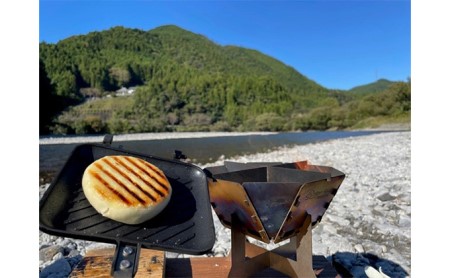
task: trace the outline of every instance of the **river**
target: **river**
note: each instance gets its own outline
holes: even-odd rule
[[[298,145],[354,136],[363,136],[383,132],[385,131],[327,131],[325,132],[293,132],[258,135],[226,136],[198,138],[166,139],[150,140],[128,141],[113,142],[112,147],[120,147],[126,150],[132,151],[163,158],[172,158],[175,150],[180,150],[188,157],[190,162],[196,164],[203,164],[215,161],[222,157],[226,158],[230,158],[241,155],[263,152],[287,145]],[[39,165],[41,180],[44,175],[47,183],[59,170],[78,144],[39,144]]]

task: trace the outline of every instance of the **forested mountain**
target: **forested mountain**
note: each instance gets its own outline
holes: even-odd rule
[[[94,87],[101,90],[113,90],[123,85],[137,85],[169,73],[176,73],[180,71],[187,71],[197,74],[201,73],[262,76],[267,75],[273,77],[276,81],[291,88],[302,88],[306,90],[324,91],[324,88],[302,75],[292,68],[287,66],[276,60],[254,50],[230,46],[221,46],[216,44],[204,37],[174,26],[164,26],[146,32],[141,30],[117,27],[101,32],[93,32],[83,36],[76,36],[63,40],[56,44],[40,43],[40,57],[43,61],[50,78],[57,86],[58,94],[76,95],[78,90],[83,87]],[[70,74],[74,78],[65,80]]]
[[[356,99],[355,94],[328,90],[281,62],[255,50],[232,46],[221,46],[201,35],[170,25],[147,31],[118,27],[103,31],[67,38],[55,44],[40,43],[39,59],[40,65],[40,104],[49,103],[47,110],[40,115],[41,133],[94,133],[109,132],[113,133],[134,132],[202,130],[291,130],[299,127],[295,123],[316,108],[342,106]],[[122,87],[135,87],[136,91],[130,97],[115,97],[114,92]]]
[[[378,93],[384,91],[390,87],[391,85],[395,83],[395,82],[384,79],[380,79],[375,82],[355,87],[349,90],[349,92],[357,94],[361,94]]]

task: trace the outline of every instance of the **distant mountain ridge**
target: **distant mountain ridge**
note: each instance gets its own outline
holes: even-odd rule
[[[376,81],[368,84],[367,84],[354,87],[349,90],[348,91],[352,93],[361,94],[376,93],[384,91],[390,87],[391,85],[395,83],[394,81],[390,81],[386,79],[380,79]]]

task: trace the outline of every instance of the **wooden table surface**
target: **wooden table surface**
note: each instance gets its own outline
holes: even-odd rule
[[[169,277],[197,277],[218,278],[227,277],[231,266],[231,260],[227,257],[205,257],[179,258],[165,258],[163,251],[160,251],[142,248],[140,254],[138,270],[135,277],[140,278],[148,277],[152,278]],[[103,278],[110,277],[110,271],[114,253],[114,248],[106,249],[93,250],[87,253],[71,274],[70,278],[79,278],[83,277],[98,278]],[[324,256],[313,256],[313,267],[318,278],[329,277],[341,277],[327,260]],[[251,277],[286,277],[285,275],[275,270],[269,268]]]

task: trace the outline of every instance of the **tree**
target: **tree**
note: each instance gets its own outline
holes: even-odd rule
[[[46,134],[50,131],[49,128],[51,121],[57,110],[55,109],[54,105],[48,105],[54,102],[53,97],[54,88],[53,88],[45,70],[45,67],[42,61],[43,60],[39,60],[39,131],[40,135]]]
[[[116,86],[121,87],[128,86],[129,83],[131,79],[131,75],[127,68],[125,69],[121,67],[115,66],[109,70],[110,81],[111,80],[113,80],[113,82]]]

